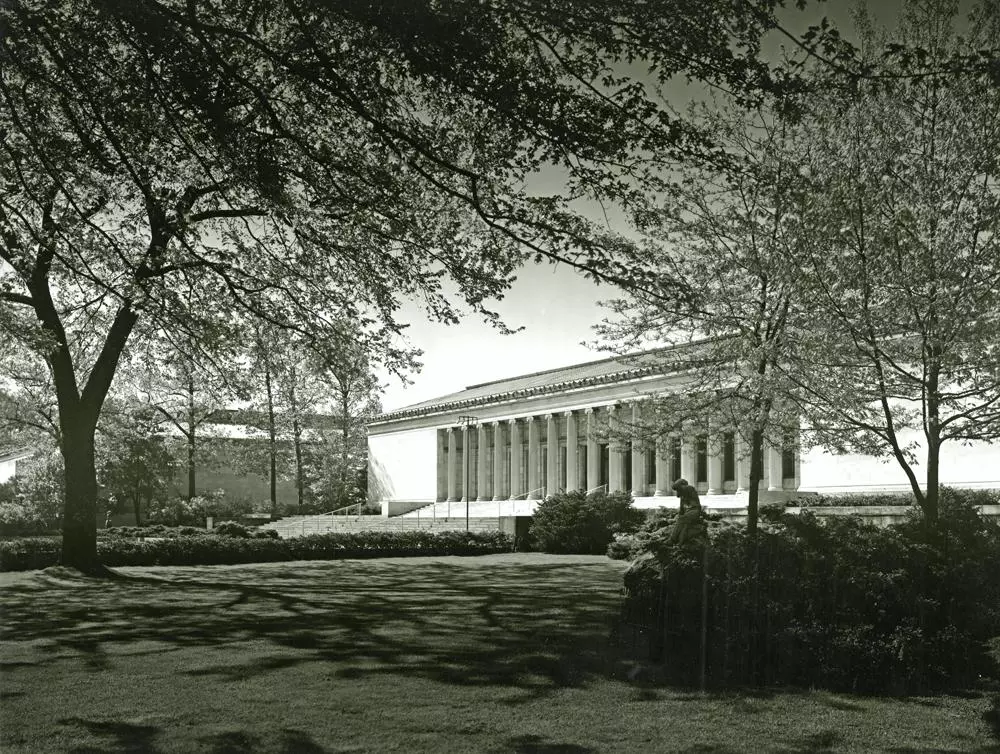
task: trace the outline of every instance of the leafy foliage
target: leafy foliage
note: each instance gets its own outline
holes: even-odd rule
[[[133,414],[118,415],[106,414],[102,427],[100,481],[104,493],[109,497],[109,508],[119,511],[128,506],[134,511],[136,525],[141,525],[143,504],[148,515],[157,503],[162,505],[168,498],[177,464],[164,436],[158,430],[158,426],[149,413],[141,411]]]
[[[544,552],[561,553],[603,554],[616,534],[636,530],[646,518],[641,510],[633,509],[631,496],[626,492],[593,492],[588,495],[580,491],[571,491],[550,496],[539,504],[532,519],[529,535],[533,548]]]
[[[62,460],[58,453],[51,450],[38,449],[33,457],[19,463],[17,476],[0,485],[0,533],[7,535],[24,535],[48,532],[58,528],[64,505],[63,469]]]
[[[29,0],[0,5],[3,63],[0,168],[0,320],[26,355],[49,367],[66,461],[67,499],[63,527],[67,558],[86,569],[95,562],[93,434],[120,361],[133,340],[159,332],[197,343],[245,316],[301,336],[312,348],[331,357],[352,341],[397,370],[412,365],[396,316],[401,296],[422,300],[431,316],[452,323],[464,307],[500,324],[486,304],[509,289],[515,269],[528,258],[564,262],[592,277],[679,295],[676,286],[628,261],[632,244],[584,218],[572,204],[582,197],[632,202],[660,175],[664,159],[709,148],[700,134],[664,106],[663,87],[681,72],[752,93],[772,83],[766,67],[757,60],[760,36],[772,25],[775,0],[707,5],[686,0],[607,4],[593,0],[554,13],[547,2],[484,4],[470,0],[406,5],[274,0],[200,5],[173,1],[134,4],[71,1],[59,6]],[[542,197],[528,189],[529,178],[545,165],[566,174],[566,190]],[[637,81],[617,69],[640,60],[648,76]],[[676,23],[696,12],[699,24]]]
[[[197,496],[191,499],[175,498],[169,501],[161,508],[151,511],[149,518],[150,522],[171,526],[204,526],[207,517],[211,516],[221,520],[232,519],[251,512],[254,504],[245,500],[227,498],[223,490],[217,490],[209,494]]]
[[[702,588],[708,596],[707,673],[715,684],[789,684],[861,692],[922,692],[967,685],[991,667],[986,643],[1000,632],[1000,527],[979,515],[967,502],[946,495],[939,528],[929,527],[921,519],[882,529],[848,516],[822,521],[807,512],[797,515],[776,513],[763,524],[757,540],[740,527],[717,523],[709,525],[710,545],[703,554],[675,546],[662,530],[646,532],[640,555],[626,575],[627,609],[643,615],[656,635],[653,642],[657,654],[662,651],[689,683],[696,678],[701,634]],[[664,633],[664,608],[670,612],[669,633]]]
[[[1000,217],[996,212],[1000,171],[1000,89],[982,69],[952,70],[948,58],[972,53],[976,45],[993,45],[1000,31],[1000,17],[994,4],[982,4],[976,11],[967,37],[955,33],[956,3],[906,3],[892,41],[863,13],[858,20],[863,42],[860,57],[880,70],[880,77],[839,87],[825,70],[816,71],[816,86],[802,110],[803,125],[794,148],[801,190],[811,198],[796,221],[806,240],[797,259],[815,320],[824,326],[800,330],[788,370],[800,387],[801,408],[818,440],[837,450],[890,456],[899,464],[926,516],[936,518],[941,444],[1000,439],[1000,319]],[[924,466],[924,479],[918,479],[917,459]]]

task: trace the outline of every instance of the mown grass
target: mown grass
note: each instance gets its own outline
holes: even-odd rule
[[[11,753],[207,752],[211,753],[432,752],[841,752],[997,751],[987,697],[980,695],[898,699],[855,697],[815,692],[701,694],[650,685],[647,673],[608,642],[624,565],[601,557],[516,554],[468,558],[448,557],[221,566],[121,569],[131,578],[107,583],[59,570],[1,575],[0,752]]]

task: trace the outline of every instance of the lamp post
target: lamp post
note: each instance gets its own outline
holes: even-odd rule
[[[474,416],[464,415],[459,417],[459,421],[464,427],[463,447],[464,463],[464,480],[463,491],[466,502],[466,509],[465,513],[466,523],[466,531],[469,531],[469,508],[471,500],[469,483],[470,479],[470,464],[471,428],[477,424],[478,418]]]

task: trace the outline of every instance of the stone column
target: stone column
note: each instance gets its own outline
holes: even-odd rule
[[[478,428],[477,453],[477,500],[483,501],[492,499],[488,487],[488,471],[491,464],[491,460],[490,455],[487,451],[489,442],[488,437],[487,427],[485,423],[479,423]]]
[[[746,493],[749,489],[750,467],[751,459],[747,441],[742,436],[739,432],[735,432],[735,450],[737,493]]]
[[[457,434],[454,427],[448,427],[447,432],[448,453],[447,456],[447,489],[448,487],[447,497],[448,501],[458,501],[458,473]]]
[[[640,437],[640,425],[642,420],[641,411],[641,405],[639,401],[632,401],[632,441],[631,458],[627,460],[631,465],[632,487],[631,494],[635,497],[646,496],[645,449]]]
[[[470,491],[475,481],[476,467],[472,463],[473,458],[471,453],[472,435],[471,427],[465,424],[462,428],[462,465],[460,471],[462,482],[462,490],[461,501],[466,502],[470,501]]]
[[[696,486],[697,440],[696,436],[690,435],[684,435],[681,440],[681,475],[691,486]]]
[[[776,447],[768,441],[764,443],[768,480],[767,491],[778,491],[782,490],[782,456],[780,447]]]
[[[670,483],[669,476],[669,466],[670,462],[669,455],[671,446],[669,438],[659,437],[656,440],[655,465],[655,496],[664,496],[669,494]]]
[[[528,431],[528,499],[539,499],[540,495],[538,490],[540,486],[540,448],[539,423],[535,417],[528,417],[526,420]]]
[[[546,495],[552,495],[557,493],[559,488],[558,461],[559,457],[559,438],[558,419],[555,414],[549,414],[545,416],[547,424],[547,457],[545,461],[547,470],[546,475]]]
[[[620,435],[621,427],[619,419],[619,407],[611,404],[608,408],[609,418],[609,492],[615,492],[624,490],[624,471],[625,453]]]
[[[498,501],[506,498],[507,492],[504,484],[505,456],[505,446],[503,440],[503,427],[501,422],[495,421],[493,426],[493,500]]]
[[[708,495],[717,495],[723,493],[723,453],[724,437],[721,433],[713,432],[716,428],[710,424],[709,433],[706,440],[708,483]]]
[[[437,481],[436,502],[446,501],[448,497],[448,467],[447,430],[438,430],[436,434],[437,436]]]
[[[572,411],[568,411],[564,413],[566,425],[566,446],[567,450],[566,459],[566,490],[570,491],[579,489],[580,485],[578,477],[578,467],[577,463],[578,447],[578,436],[576,418]]]
[[[509,493],[510,499],[515,499],[524,494],[521,483],[522,472],[521,467],[522,446],[521,435],[521,428],[516,419],[510,419],[509,424],[510,466]]]
[[[797,435],[794,450],[794,478],[793,489],[797,491],[799,489],[801,482],[801,444],[798,436]]]
[[[596,414],[596,409],[588,407],[585,411],[587,418],[587,473],[586,488],[588,491],[596,488],[600,483],[600,447],[597,439]]]

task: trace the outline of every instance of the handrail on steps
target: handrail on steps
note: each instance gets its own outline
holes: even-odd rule
[[[358,511],[356,515],[359,517],[363,514],[361,512],[363,503],[356,503],[336,509],[327,513],[320,514],[324,516],[343,515],[350,515],[347,513],[340,513],[343,511],[349,511],[356,507]]]
[[[542,492],[546,489],[543,486],[538,488],[510,498],[512,500],[517,500],[523,497],[525,500],[529,499],[529,496],[533,494]]]

